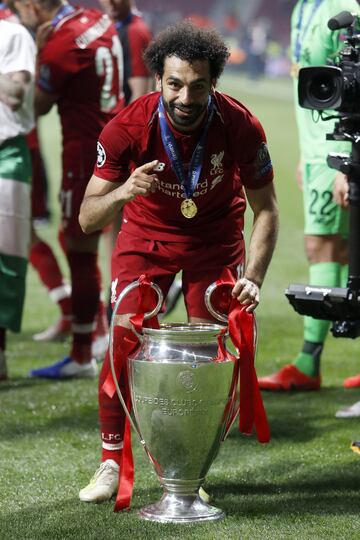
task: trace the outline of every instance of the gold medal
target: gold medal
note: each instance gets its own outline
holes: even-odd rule
[[[198,209],[195,203],[192,199],[186,199],[182,201],[181,206],[181,212],[183,216],[189,219],[194,218],[197,213]]]

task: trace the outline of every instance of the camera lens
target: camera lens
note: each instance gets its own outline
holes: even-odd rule
[[[299,72],[298,91],[299,103],[301,107],[314,110],[323,110],[332,109],[336,110],[342,106],[344,95],[347,90],[348,84],[341,68],[334,66],[316,66],[301,68]]]
[[[322,73],[312,78],[309,82],[308,92],[311,96],[319,102],[326,102],[333,98],[336,87],[335,83],[334,78],[326,74]]]

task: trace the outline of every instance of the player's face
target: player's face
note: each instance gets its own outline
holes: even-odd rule
[[[98,0],[103,10],[108,16],[114,20],[121,20],[126,17],[131,9],[131,0]]]
[[[173,125],[183,131],[190,131],[198,126],[201,122],[207,108],[209,94],[216,82],[210,78],[209,60],[196,60],[191,64],[175,56],[166,57],[164,64],[164,72],[162,77],[157,76],[157,84],[162,93],[165,108]]]
[[[36,30],[40,23],[38,13],[37,4],[30,0],[15,0],[14,5],[15,8],[23,25],[33,30]]]

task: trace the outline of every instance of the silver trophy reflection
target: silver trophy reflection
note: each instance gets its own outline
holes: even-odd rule
[[[224,512],[204,501],[199,495],[199,489],[235,417],[236,372],[234,358],[225,350],[226,327],[215,324],[174,324],[161,324],[160,329],[144,328],[142,335],[138,335],[141,345],[128,360],[129,381],[133,412],[133,418],[126,407],[125,401],[115,380],[120,400],[131,423],[146,451],[164,490],[161,500],[140,510],[139,515],[144,519],[161,522],[185,523],[220,519],[224,517]],[[124,289],[115,304],[110,332],[110,360],[112,372],[115,378],[112,349],[114,320],[120,303],[127,293],[139,285],[137,280]],[[226,317],[213,310],[210,299],[216,284],[212,284],[206,293],[205,299],[210,312],[223,322],[227,321]],[[159,312],[163,301],[163,296],[159,286],[151,284],[159,296],[156,308],[144,317],[151,318]]]

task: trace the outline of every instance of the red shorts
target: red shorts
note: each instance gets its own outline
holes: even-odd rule
[[[62,165],[63,169],[62,183],[60,192],[61,218],[61,227],[66,236],[79,237],[85,236],[79,224],[79,214],[81,205],[87,185],[93,173],[94,161],[94,156],[96,156],[96,150],[92,153],[84,152],[84,143],[78,142],[71,142],[64,148]],[[97,231],[94,235],[100,234]]]
[[[219,278],[225,267],[230,269],[235,278],[240,276],[244,258],[244,247],[243,243],[230,244],[212,245],[202,242],[184,243],[166,242],[143,239],[122,231],[120,231],[112,259],[112,294],[111,303],[115,303],[118,296],[127,285],[138,279],[140,275],[146,273],[151,280],[160,286],[165,299],[172,283],[177,273],[182,271],[182,288],[188,317],[196,317],[210,320],[214,320],[205,305],[204,296],[207,287]],[[118,312],[124,314],[136,312],[138,290],[134,289],[124,298],[119,307]],[[158,301],[154,292],[154,307]]]

